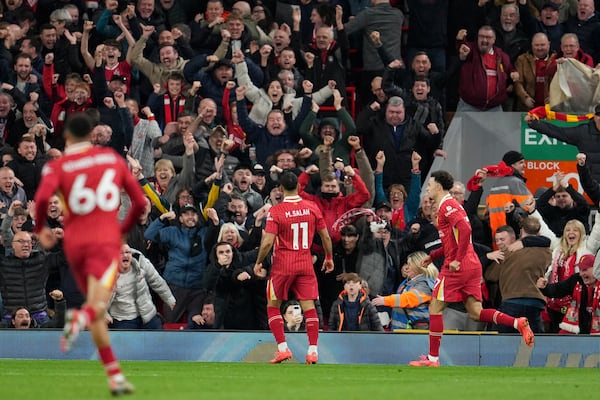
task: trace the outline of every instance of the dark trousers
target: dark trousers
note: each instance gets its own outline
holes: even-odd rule
[[[206,296],[206,291],[203,289],[194,289],[184,288],[170,284],[169,285],[171,291],[176,299],[176,304],[174,309],[172,310],[165,304],[163,308],[163,313],[166,323],[178,323],[185,313],[187,313],[189,317],[197,314],[201,314],[204,300]],[[180,321],[184,323],[188,321]]]
[[[137,329],[152,330],[158,330],[163,329],[162,320],[156,314],[153,318],[146,323],[144,323],[141,317],[131,320],[117,320],[113,319],[113,323],[108,325],[111,330],[112,329],[133,330]]]
[[[526,317],[533,332],[536,333],[542,333],[544,332],[541,314],[542,309],[528,305],[503,301],[497,311],[499,311],[516,318],[521,317]],[[499,333],[518,333],[518,331],[512,327],[502,325],[498,325],[497,329]]]

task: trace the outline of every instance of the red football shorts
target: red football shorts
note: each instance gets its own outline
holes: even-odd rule
[[[64,241],[63,244],[66,257],[77,284],[82,293],[87,294],[88,277],[92,276],[103,284],[107,288],[112,290],[116,281],[121,257],[121,243],[103,243],[91,246],[79,244],[75,242],[70,242]]]
[[[470,295],[481,302],[482,298],[481,291],[481,284],[482,272],[480,268],[475,268],[463,271],[451,272],[448,268],[444,267],[436,280],[434,288],[432,293],[432,297],[438,300],[446,302],[465,302]]]
[[[318,298],[318,285],[316,277],[314,274],[295,275],[283,275],[275,273],[271,275],[267,283],[266,294],[268,300],[288,300],[288,294],[291,290],[298,300],[314,300]]]

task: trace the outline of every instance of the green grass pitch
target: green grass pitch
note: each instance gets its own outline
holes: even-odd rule
[[[405,365],[308,365],[294,363],[271,365],[267,363],[142,362],[121,362],[124,372],[137,389],[136,393],[128,398],[160,400],[208,399],[212,400],[247,399],[308,399],[380,400],[389,399],[440,399],[444,400],[489,399],[531,400],[592,399],[598,395],[598,369],[481,367],[412,368]],[[0,381],[2,389],[1,399],[39,400],[104,399],[111,398],[100,362],[94,361],[0,360]]]

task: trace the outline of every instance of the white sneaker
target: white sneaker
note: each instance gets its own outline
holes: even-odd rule
[[[85,329],[86,325],[86,319],[84,314],[80,311],[74,309],[72,310],[68,310],[66,315],[65,324],[63,330],[63,335],[61,338],[61,351],[66,352],[70,350],[77,339],[81,330]]]
[[[114,379],[110,379],[109,383],[111,394],[114,396],[119,396],[123,395],[132,394],[135,392],[135,388],[132,384],[125,380],[118,381]]]

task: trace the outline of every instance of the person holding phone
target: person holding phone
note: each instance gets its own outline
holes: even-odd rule
[[[282,307],[282,313],[284,321],[284,331],[294,332],[305,331],[304,317],[302,311],[300,304],[297,300],[291,300],[286,303],[284,303],[284,307]]]

